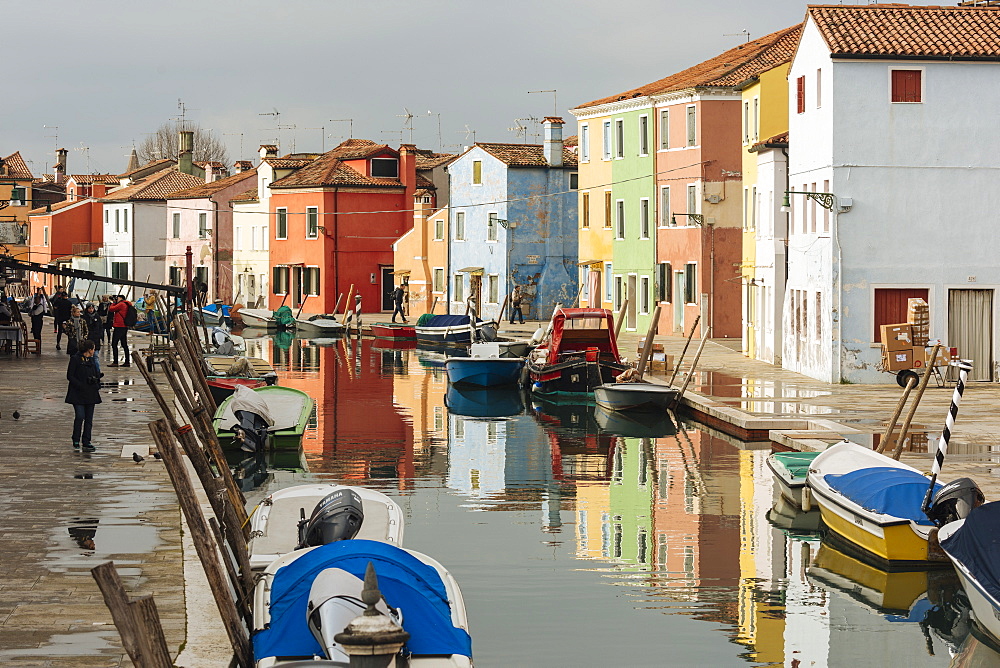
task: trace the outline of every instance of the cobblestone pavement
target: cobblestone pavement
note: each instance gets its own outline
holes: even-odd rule
[[[6,564],[0,584],[0,665],[74,667],[131,665],[89,569],[108,560],[114,560],[126,589],[133,596],[153,593],[171,650],[175,655],[185,636],[184,596],[179,508],[163,464],[151,457],[138,465],[131,460],[131,452],[147,453],[152,441],[146,424],[160,413],[136,368],[108,368],[107,350],[100,355],[107,386],[95,414],[94,437],[97,452],[84,455],[71,446],[72,407],[65,403],[67,354],[55,351],[50,319],[46,321],[42,356],[18,357],[0,356],[0,483],[4,502],[0,507],[0,556]],[[144,346],[141,337],[135,336],[132,341]]]

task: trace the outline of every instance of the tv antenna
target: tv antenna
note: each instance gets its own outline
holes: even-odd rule
[[[224,136],[240,136],[240,148],[239,159],[243,159],[244,155],[243,153],[244,147],[243,138],[245,133],[240,132],[236,133],[224,133]]]
[[[399,135],[399,143],[402,143],[403,130],[384,130],[380,132],[383,134]]]
[[[470,128],[467,123],[464,130],[457,131],[460,133],[464,133],[466,142],[468,142],[471,135],[473,145],[476,141],[476,130]]]
[[[415,116],[407,109],[409,108],[404,107],[404,114],[396,116],[399,117],[404,118],[403,126],[403,130],[408,131],[409,135],[408,140],[412,145],[412,135],[413,129],[412,120]],[[402,131],[401,133],[401,140],[402,138]]]
[[[322,127],[314,127],[302,128],[308,130],[321,130],[321,143],[322,145],[321,152],[325,154],[325,140],[326,136],[325,131],[325,127],[321,126]]]
[[[349,118],[344,119],[329,119],[328,122],[349,122],[349,139],[353,137],[353,119]]]
[[[89,155],[90,147],[85,145],[80,141],[80,146],[73,149],[75,151],[81,151],[85,152],[87,163],[87,174],[91,174],[90,163],[90,153]]]
[[[435,113],[428,109],[427,114],[429,116],[437,116],[438,135],[439,145],[438,151],[443,151],[443,142],[441,128],[441,113]]]
[[[264,116],[270,116],[274,117],[276,125],[277,138],[273,141],[280,146],[280,113],[276,107],[272,107],[273,111],[260,113],[257,115]]]
[[[751,35],[748,29],[745,29],[738,33],[725,34],[722,36],[745,36],[748,43],[751,39]]]
[[[296,136],[297,124],[290,124],[280,125],[280,124],[276,127],[280,134],[280,130],[293,130],[293,136],[291,144],[291,152],[295,153]]]
[[[45,137],[54,138],[54,149],[58,151],[58,134],[59,126],[43,125],[43,129],[50,129],[54,131],[54,135],[47,135]]]
[[[556,88],[548,90],[528,91],[528,94],[547,93],[553,93],[553,116],[558,116],[557,90]]]

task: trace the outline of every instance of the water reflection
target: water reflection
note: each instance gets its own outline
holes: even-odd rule
[[[815,516],[798,517],[790,508],[772,509],[774,490],[764,451],[743,450],[692,423],[630,418],[598,411],[590,404],[526,401],[517,390],[464,390],[447,387],[443,352],[398,348],[381,341],[340,339],[329,345],[294,339],[285,347],[267,336],[247,343],[276,367],[282,384],[308,392],[317,402],[315,421],[306,432],[303,455],[310,471],[322,477],[373,487],[395,496],[406,513],[408,546],[435,555],[461,581],[473,626],[477,663],[484,665],[752,665],[847,666],[904,662],[911,666],[948,666],[950,651],[983,652],[968,645],[954,596],[925,573],[911,604],[898,591],[895,578],[830,559],[831,548],[820,543]],[[614,642],[593,642],[612,634]]]

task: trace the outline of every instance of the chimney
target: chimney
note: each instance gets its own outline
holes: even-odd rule
[[[252,161],[246,160],[240,160],[235,163],[234,168],[234,173],[237,174],[253,170],[253,165]]]
[[[276,158],[278,154],[278,147],[275,145],[261,145],[259,151],[259,155],[262,160],[268,158]]]
[[[183,173],[191,175],[195,175],[195,171],[193,163],[193,155],[194,131],[179,131],[179,141],[178,170]]]
[[[562,117],[545,117],[543,122],[544,144],[543,148],[545,160],[550,167],[562,167],[563,163],[563,144],[562,131],[564,123]]]
[[[55,182],[60,183],[64,180],[66,173],[68,151],[64,148],[56,150],[57,160],[54,169]]]
[[[108,189],[108,185],[105,183],[100,183],[94,182],[91,187],[91,197],[96,198],[101,198],[106,196]]]
[[[416,189],[416,165],[417,149],[415,145],[409,144],[401,144],[399,150],[399,179],[404,186],[407,199],[406,201],[411,202]]]

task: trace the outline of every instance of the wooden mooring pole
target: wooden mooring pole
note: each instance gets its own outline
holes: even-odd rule
[[[672,386],[679,370],[680,366],[684,359],[694,334],[700,321],[701,317],[699,313],[696,317],[693,323],[685,344],[681,354],[674,366],[672,375],[668,384]]]
[[[126,592],[113,562],[108,561],[91,569],[91,573],[99,588],[121,638],[124,647],[134,665],[143,668],[171,668],[173,665],[153,597],[149,595],[130,600]]]
[[[683,384],[676,398],[673,403],[674,408],[679,405],[688,386],[695,373],[700,357],[708,339],[711,331],[710,327],[706,328],[698,348],[694,359]]]

